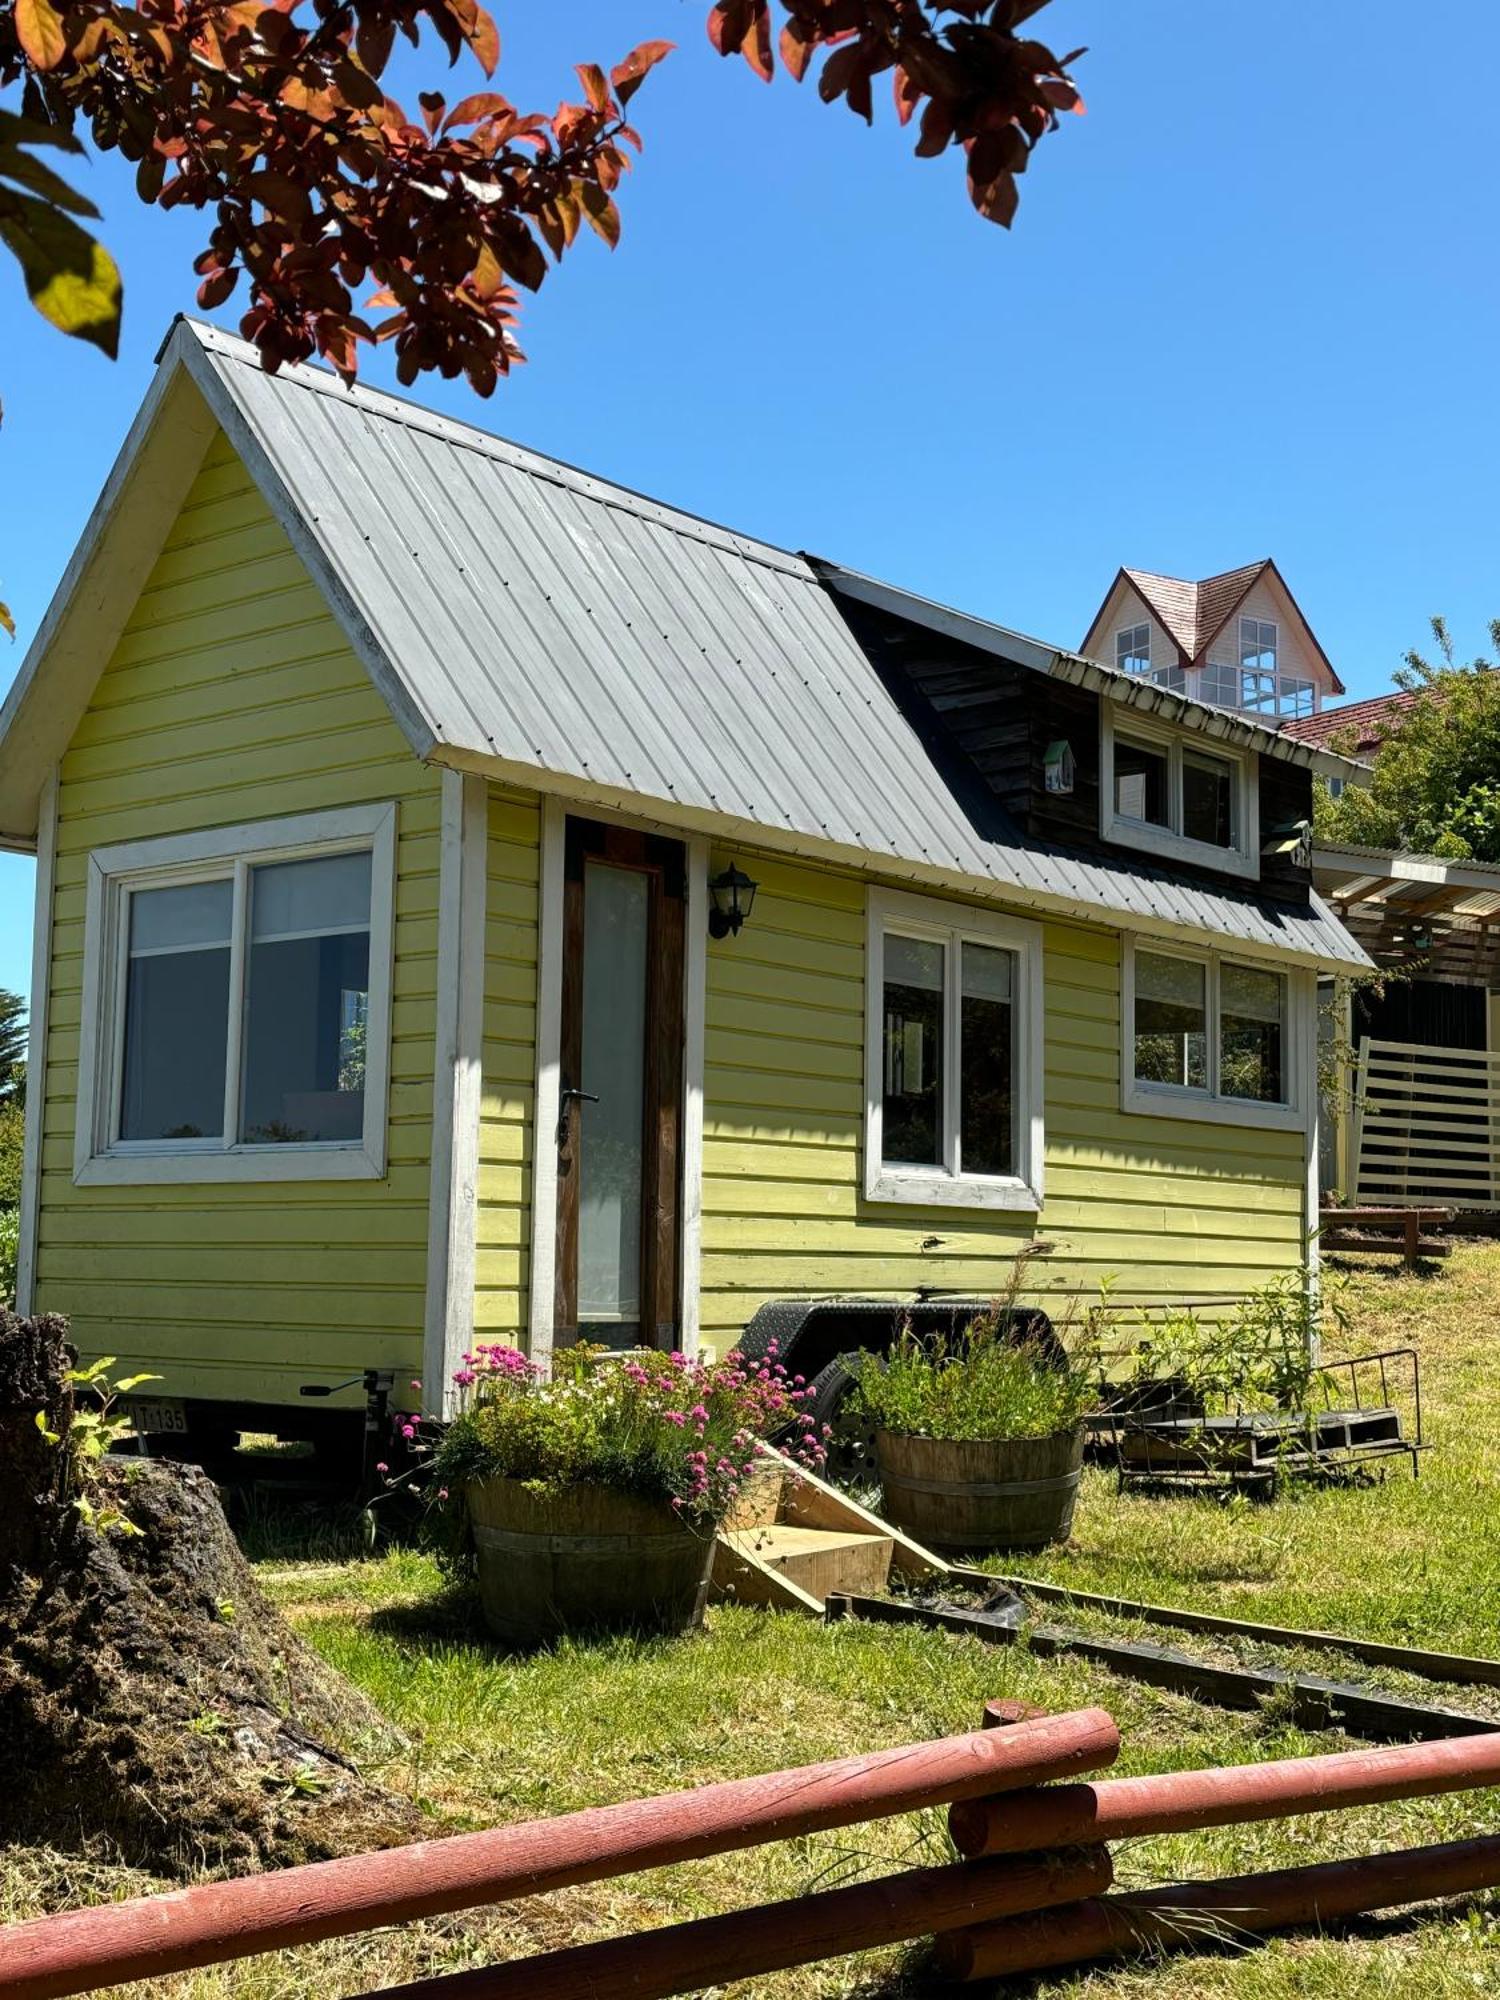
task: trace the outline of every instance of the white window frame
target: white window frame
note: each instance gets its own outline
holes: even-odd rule
[[[82,1013],[74,1163],[74,1183],[84,1186],[371,1179],[385,1175],[393,963],[397,809],[392,802],[123,844],[91,853],[88,866]],[[120,1141],[116,1136],[122,1082],[127,908],[130,892],[229,877],[234,885],[230,974],[230,1011],[226,1069],[226,1136],[237,1131],[241,1083],[249,872],[252,865],[364,851],[371,854],[370,965],[363,1134],[359,1140],[259,1146],[213,1140]]]
[[[1281,1130],[1307,1130],[1314,1081],[1308,1058],[1316,1023],[1316,974],[1240,953],[1199,949],[1142,935],[1127,934],[1122,943],[1121,1108],[1126,1113]],[[1204,967],[1208,1087],[1140,1081],[1134,1074],[1136,958],[1139,951]],[[1288,1096],[1282,1103],[1268,1103],[1220,1094],[1221,978],[1225,964],[1275,973],[1285,980],[1286,1010],[1283,1026],[1283,1077]]]
[[[1100,832],[1105,841],[1134,847],[1169,861],[1185,861],[1247,879],[1260,878],[1258,754],[1212,739],[1198,740],[1133,713],[1117,721],[1114,702],[1101,700],[1100,803]],[[1186,837],[1181,831],[1184,753],[1191,751],[1229,764],[1234,775],[1234,845],[1228,848]],[[1118,814],[1115,809],[1115,747],[1117,734],[1167,758],[1167,795],[1168,826],[1159,827]]]
[[[1004,913],[873,887],[867,892],[864,1189],[867,1200],[914,1206],[1039,1211],[1044,1200],[1044,987],[1042,926]],[[943,1107],[944,1166],[887,1165],[883,1159],[884,1040],[884,939],[888,932],[941,944],[945,948]],[[1013,1176],[969,1175],[958,1170],[961,1081],[960,982],[953,974],[964,941],[1012,951],[1019,960],[1013,998],[1015,1066],[1012,1084],[1016,1120],[1017,1170]]]
[[[1151,629],[1149,621],[1138,620],[1117,629],[1115,637],[1116,666],[1117,670],[1143,677],[1152,675],[1151,642]],[[1146,636],[1143,652],[1127,647],[1125,642],[1143,631]],[[1144,665],[1126,665],[1127,657],[1144,660]]]

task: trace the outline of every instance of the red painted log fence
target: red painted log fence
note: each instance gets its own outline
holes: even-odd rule
[[[0,1932],[0,1995],[6,2000],[44,2000],[556,1889],[1042,1783],[1109,1765],[1119,1752],[1119,1730],[1103,1709],[1034,1720],[1002,1732],[989,1730],[522,1824],[35,1919]]]
[[[33,1920],[0,1931],[0,2000],[44,2000],[798,1836],[944,1804],[960,1861],[387,1990],[397,2000],[651,2000],[918,1937],[935,1936],[941,1964],[961,1982],[1072,1964],[1093,1957],[1271,1930],[1500,1885],[1500,1836],[1269,1873],[1114,1894],[1108,1841],[1480,1788],[1500,1781],[1500,1737],[1492,1733],[1229,1769],[1057,1784],[1113,1762],[1119,1733],[1102,1709],[1051,1717],[992,1702],[981,1732],[514,1826]]]

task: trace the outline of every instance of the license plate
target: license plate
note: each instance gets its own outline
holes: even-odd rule
[[[188,1428],[185,1403],[172,1399],[130,1400],[128,1407],[137,1430],[144,1435],[186,1435]]]

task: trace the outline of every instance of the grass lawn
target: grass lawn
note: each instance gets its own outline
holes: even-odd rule
[[[1056,1710],[1098,1702],[1115,1713],[1126,1738],[1121,1773],[1255,1760],[1344,1746],[1289,1730],[1274,1712],[1235,1717],[1074,1664],[931,1632],[814,1622],[724,1608],[689,1641],[571,1646],[529,1662],[489,1647],[424,1556],[397,1552],[372,1562],[262,1563],[261,1576],[315,1646],[368,1691],[408,1737],[411,1752],[381,1776],[417,1797],[440,1832],[566,1810],[972,1727],[987,1696],[1020,1696]],[[1351,1346],[1412,1343],[1422,1352],[1431,1452],[1416,1483],[1400,1473],[1378,1488],[1293,1494],[1272,1505],[1116,1496],[1112,1477],[1088,1473],[1070,1549],[1031,1560],[1033,1574],[1084,1587],[1488,1655],[1500,1650],[1500,1550],[1494,1512],[1500,1465],[1500,1400],[1494,1345],[1500,1326],[1500,1248],[1461,1249],[1437,1278],[1407,1279],[1372,1269],[1354,1281]],[[195,2000],[327,2000],[415,1977],[794,1893],[903,1858],[944,1858],[942,1819],[935,1815],[730,1857],[121,1991]],[[1049,2000],[1119,2000],[1148,1993],[1177,2000],[1430,1999],[1500,1993],[1500,1902],[1440,1917],[1373,1921],[1338,1939],[1295,1938],[1228,1955],[1051,1977],[1021,1989]],[[1125,1885],[1272,1866],[1500,1829],[1500,1792],[1134,1843],[1116,1853]],[[938,1989],[917,1958],[888,1952],[717,1990],[767,2000],[910,2000]],[[0,1856],[0,1919],[151,1886],[105,1866],[31,1851]],[[1474,1691],[1422,1688],[1426,1699],[1477,1707]]]

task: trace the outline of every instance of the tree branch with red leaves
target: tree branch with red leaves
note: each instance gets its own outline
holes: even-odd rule
[[[137,191],[147,204],[198,209],[209,219],[197,300],[212,309],[243,288],[242,329],[270,367],[319,354],[352,379],[361,342],[394,341],[402,382],[434,369],[488,395],[517,358],[518,289],[535,290],[586,224],[613,246],[621,231],[615,192],[641,142],[627,115],[632,96],[672,44],[647,41],[611,69],[579,64],[580,99],[549,114],[522,111],[492,87],[449,104],[425,90],[412,117],[381,85],[398,33],[414,44],[430,29],[454,63],[467,51],[491,79],[501,53],[495,20],[473,0],[0,0],[0,86],[21,85],[19,110],[0,108],[0,239],[17,257],[31,299],[57,326],[115,352],[122,294],[118,269],[83,224],[97,215],[46,156],[81,151],[80,132],[135,163]],[[1019,30],[1049,0],[789,0],[780,9],[780,61],[799,80],[821,59],[819,94],[871,119],[875,79],[888,76],[898,119],[916,122],[918,155],[963,149],[972,199],[982,214],[1008,225],[1016,208],[1016,178],[1061,111],[1081,109],[1068,64]],[[769,80],[775,69],[771,0],[720,0],[708,17],[711,42]]]

